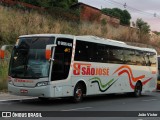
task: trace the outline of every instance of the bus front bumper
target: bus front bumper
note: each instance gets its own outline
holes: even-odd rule
[[[52,97],[50,92],[50,88],[51,86],[50,85],[38,87],[32,87],[34,88],[26,87],[18,87],[11,84],[8,84],[8,91],[10,94],[22,96],[26,96],[41,97]]]

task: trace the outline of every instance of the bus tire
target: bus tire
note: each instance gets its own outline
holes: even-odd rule
[[[79,83],[75,86],[74,91],[73,102],[76,103],[81,102],[83,98],[83,88],[82,84]]]
[[[134,90],[134,96],[136,97],[140,97],[141,95],[142,90],[142,86],[141,82],[137,82]]]

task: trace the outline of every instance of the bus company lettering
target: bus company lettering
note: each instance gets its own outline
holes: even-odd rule
[[[62,42],[64,41],[58,41],[58,45],[65,46],[72,47],[72,43]]]
[[[96,67],[96,68],[91,66],[91,64],[76,63],[74,63],[73,68],[73,74],[76,75],[99,75],[108,76],[109,74],[109,68],[100,68]]]
[[[22,82],[29,83],[33,83],[33,80],[29,80],[19,79],[15,79],[14,82]]]

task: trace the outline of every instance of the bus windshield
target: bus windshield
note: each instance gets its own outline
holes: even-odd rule
[[[157,59],[158,57],[158,76],[157,80],[160,81],[160,57],[158,55]]]
[[[9,75],[12,77],[16,78],[33,79],[43,78],[48,77],[49,73],[49,62],[50,61],[46,60],[45,55],[46,45],[50,44],[54,44],[55,38],[53,37],[25,37],[19,39],[17,44],[13,49],[10,62]]]
[[[158,70],[159,70],[159,72],[160,72],[160,57],[158,57]],[[159,74],[160,74],[160,73]]]

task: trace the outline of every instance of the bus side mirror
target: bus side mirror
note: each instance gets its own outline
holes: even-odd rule
[[[0,59],[4,59],[5,57],[5,52],[7,45],[3,45],[0,50]]]
[[[0,50],[0,59],[4,59],[5,57],[5,51],[7,47],[13,47],[13,45],[3,45]]]
[[[4,50],[1,50],[0,48],[0,59],[4,59],[5,53],[4,55]]]
[[[52,46],[53,48],[57,46],[56,44],[52,44],[50,45],[46,45],[46,49],[45,54],[46,60],[50,60],[52,51]]]

